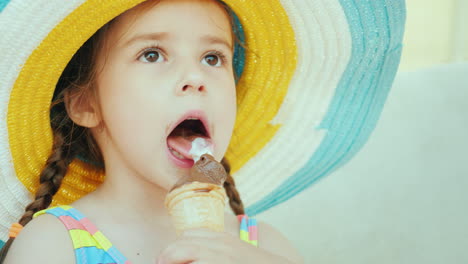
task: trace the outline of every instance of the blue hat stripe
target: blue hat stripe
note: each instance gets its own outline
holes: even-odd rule
[[[235,73],[238,78],[241,76],[244,69],[245,63],[245,51],[244,47],[241,46],[245,44],[245,36],[243,28],[237,15],[233,12],[231,12],[232,15],[234,19],[233,31],[238,41],[234,40],[234,45],[233,64]]]
[[[11,0],[0,0],[0,12],[2,11]]]
[[[337,88],[335,95],[325,118],[317,129],[327,129],[327,134],[317,150],[305,166],[297,172],[266,197],[246,209],[248,215],[255,215],[287,200],[308,187],[317,180],[329,174],[351,159],[362,147],[374,129],[381,112],[397,70],[401,55],[401,45],[405,20],[405,9],[404,0],[368,0],[364,1],[340,0],[342,6],[349,23],[353,46],[350,60]],[[343,135],[342,131],[350,131]],[[350,120],[350,116],[355,118]]]

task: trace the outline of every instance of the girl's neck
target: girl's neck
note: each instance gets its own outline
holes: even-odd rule
[[[106,178],[102,184],[93,192],[87,195],[73,204],[78,210],[82,206],[84,211],[87,207],[91,211],[105,211],[107,215],[119,220],[122,224],[126,224],[144,221],[149,224],[156,224],[162,221],[167,222],[168,214],[163,202],[168,191],[155,184],[141,177],[125,173],[126,169],[109,166],[106,172]]]

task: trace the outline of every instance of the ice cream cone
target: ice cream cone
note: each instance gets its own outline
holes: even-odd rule
[[[171,216],[177,235],[180,235],[183,231],[195,228],[207,228],[214,231],[220,232],[224,232],[224,215],[226,196],[224,188],[218,185],[210,183],[203,183],[195,181],[195,182],[185,184],[173,190],[166,196],[165,205]]]

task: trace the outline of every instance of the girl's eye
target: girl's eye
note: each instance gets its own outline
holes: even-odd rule
[[[159,51],[154,50],[150,50],[145,52],[139,57],[139,61],[151,63],[157,62],[161,62],[163,60],[163,56],[161,55]]]
[[[222,55],[213,54],[209,54],[203,58],[202,63],[203,63],[209,66],[220,67],[222,64],[223,60]]]

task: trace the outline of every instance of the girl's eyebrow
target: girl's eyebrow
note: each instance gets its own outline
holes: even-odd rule
[[[232,50],[232,45],[226,41],[226,39],[218,37],[219,36],[209,35],[205,35],[201,38],[202,42],[205,42],[209,44],[218,44],[223,45],[230,50]]]
[[[168,32],[153,32],[151,33],[146,33],[138,35],[135,36],[131,38],[123,44],[123,47],[127,47],[130,46],[136,42],[140,41],[153,40],[161,40],[166,39],[170,37],[170,33]],[[232,50],[232,46],[226,39],[218,37],[219,36],[209,35],[205,35],[201,37],[201,41],[206,43],[209,44],[219,44],[224,46],[230,50]]]
[[[127,47],[135,43],[135,42],[149,40],[158,40],[165,39],[169,37],[169,32],[153,32],[151,33],[146,33],[138,35],[135,36],[131,38],[123,44],[123,47]]]

